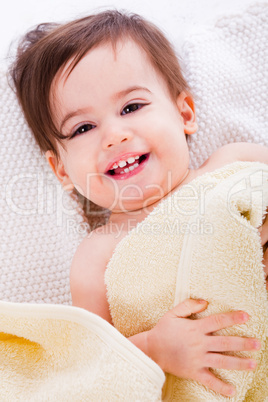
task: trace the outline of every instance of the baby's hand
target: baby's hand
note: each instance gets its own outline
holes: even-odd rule
[[[223,314],[219,314],[196,320],[186,319],[192,314],[203,311],[207,306],[207,302],[188,299],[165,314],[154,328],[147,333],[148,339],[148,354],[165,372],[170,373],[178,377],[192,379],[198,381],[213,390],[225,396],[230,396],[235,394],[235,388],[217,378],[208,368],[236,370],[253,370],[256,366],[255,360],[230,356],[220,353],[225,352],[243,351],[256,350],[260,348],[260,342],[256,339],[227,336],[214,336],[212,333],[224,328],[237,324],[245,323],[249,317],[246,313],[237,311]]]

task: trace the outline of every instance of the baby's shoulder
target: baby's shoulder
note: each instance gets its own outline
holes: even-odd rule
[[[77,249],[73,261],[73,266],[78,266],[80,267],[89,266],[93,267],[101,264],[105,266],[105,262],[108,262],[111,254],[115,246],[114,236],[110,232],[108,225],[105,225],[94,230],[87,235],[80,244]]]
[[[225,145],[215,151],[204,163],[199,169],[200,173],[204,173],[210,171],[220,168],[228,164],[239,161],[243,161],[268,163],[268,148],[258,144],[239,142]]]

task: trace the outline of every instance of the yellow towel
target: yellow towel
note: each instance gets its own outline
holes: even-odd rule
[[[108,323],[99,317],[82,309],[68,306],[27,304],[0,302],[0,401],[7,402],[21,401],[26,402],[66,402],[133,401],[157,401],[161,399],[161,391],[165,378],[164,374],[160,368]]]
[[[114,325],[123,335],[128,336],[152,328],[165,312],[187,297],[202,298],[209,301],[209,307],[200,317],[216,313],[242,309],[248,312],[251,318],[246,324],[226,329],[219,332],[223,334],[256,337],[262,341],[262,350],[253,353],[245,352],[239,355],[254,357],[258,362],[258,367],[254,372],[238,371],[214,370],[217,376],[236,386],[237,394],[231,401],[263,402],[268,396],[268,348],[267,341],[268,319],[268,306],[262,262],[262,249],[257,227],[261,225],[264,212],[268,204],[268,166],[259,163],[238,162],[199,177],[164,200],[134,229],[119,243],[108,265],[105,276],[111,313]],[[182,380],[168,375],[163,394],[163,400],[192,402],[225,401],[226,399],[194,381]]]

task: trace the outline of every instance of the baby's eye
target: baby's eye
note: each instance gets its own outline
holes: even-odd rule
[[[71,134],[70,139],[75,137],[75,136],[83,134],[91,130],[96,127],[95,125],[88,123],[82,125]]]
[[[121,114],[124,115],[135,112],[136,111],[140,109],[145,105],[143,104],[135,103],[127,105],[124,109],[123,109]]]

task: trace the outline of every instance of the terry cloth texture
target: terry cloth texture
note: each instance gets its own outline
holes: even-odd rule
[[[75,197],[61,191],[60,185],[52,174],[44,157],[35,145],[14,95],[8,85],[6,71],[0,71],[0,137],[1,141],[0,154],[1,165],[0,174],[0,211],[1,215],[0,230],[0,299],[13,302],[54,303],[72,304],[69,285],[69,271],[72,258],[78,245],[91,228],[105,221],[107,214],[98,211],[90,204],[91,209],[88,213],[89,225]],[[246,141],[268,144],[267,97],[268,90],[267,69],[268,62],[267,41],[268,32],[267,15],[268,5],[253,2],[253,7],[243,14],[223,17],[215,25],[206,28],[197,26],[194,33],[190,31],[180,52],[185,72],[195,96],[199,127],[198,133],[189,137],[189,145],[193,168],[199,165],[217,148],[231,141]]]
[[[261,350],[253,353],[245,352],[239,355],[255,357],[258,362],[258,367],[254,372],[238,371],[214,370],[217,376],[226,381],[235,385],[238,394],[231,401],[264,401],[268,394],[268,304],[262,260],[263,256],[259,233],[257,229],[261,224],[268,202],[268,166],[260,163],[238,162],[199,177],[183,187],[161,202],[141,223],[119,242],[107,267],[105,278],[111,314],[114,325],[126,337],[151,329],[168,310],[186,298],[203,299],[209,302],[208,308],[198,316],[202,317],[212,314],[237,310],[247,311],[251,318],[246,324],[224,329],[218,334],[255,337],[261,340],[262,346]],[[196,382],[179,379],[168,375],[165,387],[164,400],[193,402],[222,401],[226,399]]]
[[[82,309],[68,306],[28,304],[20,303],[0,302],[0,402],[18,401],[25,402],[74,402],[125,401],[129,402],[144,401],[150,402],[161,400],[161,391],[165,378],[164,374],[159,367],[103,319]]]

